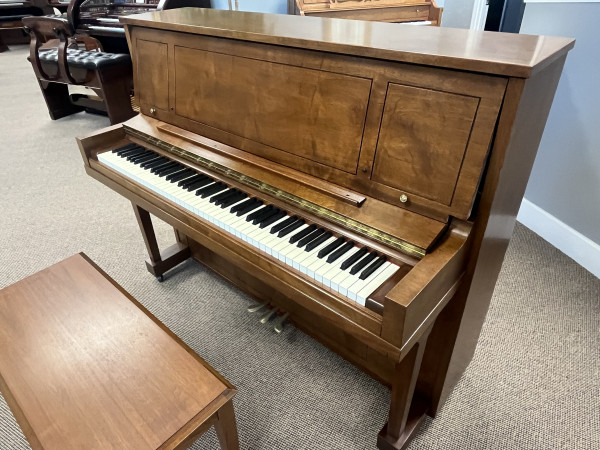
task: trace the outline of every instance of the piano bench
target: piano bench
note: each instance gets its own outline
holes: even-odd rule
[[[33,449],[118,448],[187,448],[202,433],[214,426],[223,449],[239,449],[232,399],[236,392],[234,387],[83,254],[77,254],[0,291],[0,389]]]
[[[46,102],[51,118],[55,120],[82,110],[89,108],[106,112],[112,124],[120,123],[132,117],[137,113],[132,109],[130,94],[133,84],[132,79],[133,75],[131,59],[128,54],[108,53],[70,48],[76,36],[74,31],[64,18],[44,16],[46,17],[29,17],[22,20],[31,38],[29,58]],[[68,85],[81,85],[92,89],[103,101],[97,101],[85,96],[69,96]],[[59,40],[57,47],[46,48],[51,40]]]

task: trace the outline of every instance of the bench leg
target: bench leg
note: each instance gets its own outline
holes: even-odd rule
[[[4,52],[8,50],[9,50],[9,48],[4,42],[2,38],[2,34],[0,31],[0,53]]]
[[[103,71],[99,74],[100,78],[102,94],[106,107],[107,113],[112,124],[116,124],[127,120],[137,114],[132,108],[131,103],[130,94],[129,96],[132,80],[131,69],[114,68],[110,68]]]
[[[220,408],[217,414],[217,419],[214,425],[216,430],[217,434],[222,450],[239,450],[239,443],[235,415],[232,401],[230,399],[224,406]]]
[[[146,261],[146,265],[149,272],[153,274],[159,281],[163,281],[163,274],[169,270],[190,257],[190,251],[185,239],[176,232],[177,242],[161,253],[159,249],[149,212],[135,204],[132,204],[149,256]]]
[[[48,108],[49,114],[52,120],[56,120],[80,111],[84,109],[71,103],[68,91],[68,86],[64,84],[44,81],[38,79],[38,82]]]

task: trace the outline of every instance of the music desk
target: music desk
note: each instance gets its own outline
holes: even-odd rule
[[[214,424],[223,449],[239,449],[232,399],[236,389],[82,253],[78,254],[0,291],[0,389],[33,449],[97,449],[186,448],[202,433]]]

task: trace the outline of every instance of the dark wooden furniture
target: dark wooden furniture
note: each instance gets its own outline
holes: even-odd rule
[[[141,2],[130,0],[119,2],[112,0],[71,0],[67,13],[68,19],[71,25],[78,33],[88,35],[98,40],[105,51],[124,53],[128,52],[124,29],[118,18],[122,16],[150,11],[156,11],[186,7],[194,7],[211,8],[210,0],[145,0]]]
[[[132,73],[131,60],[129,54],[114,54],[102,52],[69,48],[70,39],[74,37],[74,31],[65,19],[57,17],[28,17],[23,20],[31,37],[29,58],[38,81],[49,111],[50,117],[54,120],[87,108],[106,111],[112,124],[118,123],[128,119],[135,115],[131,105],[130,94],[132,87]],[[84,96],[70,97],[67,85],[79,85],[90,87],[102,101],[91,100]],[[56,48],[41,48],[51,38],[58,38],[59,42]]]
[[[290,321],[392,389],[389,418],[378,439],[379,449],[403,449],[426,415],[434,416],[472,357],[511,233],[566,55],[575,42],[566,38],[512,35],[430,27],[399,27],[393,24],[201,9],[184,9],[122,17],[132,50],[136,93],[142,114],[119,126],[108,128],[78,140],[87,173],[132,201],[149,254],[148,270],[158,277],[190,255],[254,298],[290,315]],[[212,216],[200,197],[179,188],[160,188],[148,166],[159,172],[194,177],[194,186],[210,178],[270,204],[341,237],[384,256],[399,269],[361,303],[324,275],[290,266],[282,244],[255,244],[234,216]],[[153,233],[150,213],[175,227],[177,243],[161,253]]]
[[[397,23],[410,23],[422,25],[440,26],[443,8],[437,6],[435,0],[296,0],[297,10],[300,15],[348,19],[379,21]]]
[[[28,43],[27,35],[23,31],[22,18],[29,16],[40,16],[53,13],[46,0],[26,0],[22,1],[14,0],[2,0],[0,3],[0,53],[8,50],[7,43]]]
[[[78,254],[0,291],[0,389],[33,449],[136,448],[185,449],[202,433],[214,424],[223,449],[238,449],[238,441],[232,399],[236,392],[233,386],[83,254]]]

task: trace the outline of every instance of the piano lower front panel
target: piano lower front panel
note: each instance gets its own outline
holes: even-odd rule
[[[332,327],[330,322],[282,294],[278,293],[274,296],[265,297],[264,292],[273,292],[270,286],[248,273],[239,269],[228,260],[188,237],[188,243],[193,258],[197,261],[234,285],[240,290],[255,300],[261,302],[268,301],[277,308],[290,313],[289,322],[327,347],[358,367],[370,376],[387,386],[391,386],[395,362],[384,354],[374,350],[346,331],[341,327]]]

